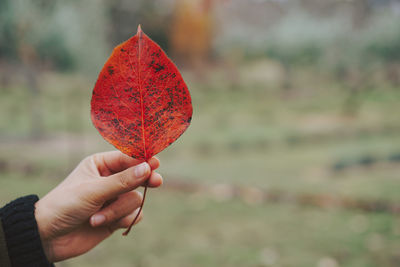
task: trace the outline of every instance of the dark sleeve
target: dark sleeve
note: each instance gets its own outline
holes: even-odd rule
[[[0,222],[0,266],[3,267],[11,267],[11,264],[9,259],[8,250],[2,226],[1,219]]]
[[[31,195],[19,198],[7,204],[7,205],[0,209],[0,216],[3,228],[4,235],[8,250],[9,259],[12,267],[45,267],[54,266],[53,264],[49,263],[45,255],[42,245],[35,216],[35,204],[38,200],[37,195]]]

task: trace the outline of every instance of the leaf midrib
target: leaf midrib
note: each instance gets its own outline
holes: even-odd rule
[[[143,149],[144,155],[144,159],[147,160],[146,145],[145,133],[144,116],[144,104],[142,91],[141,74],[141,49],[142,34],[141,29],[138,34],[138,80],[140,96],[141,113],[142,133]]]

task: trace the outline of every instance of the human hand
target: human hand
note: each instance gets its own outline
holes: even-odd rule
[[[149,187],[159,187],[162,183],[162,176],[152,170],[159,168],[159,160],[153,157],[146,163],[139,164],[139,161],[117,151],[112,151],[92,155],[84,159],[66,179],[36,203],[35,214],[44,250],[49,261],[56,262],[83,254],[91,249],[110,235],[116,230],[122,228],[127,228],[133,220],[137,213],[142,200],[142,193],[133,190],[147,182]],[[140,214],[138,221],[142,218]]]

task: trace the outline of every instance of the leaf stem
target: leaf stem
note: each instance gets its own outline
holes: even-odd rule
[[[147,180],[144,186],[143,198],[138,212],[134,219],[128,228],[123,234],[123,236],[127,236],[129,233],[132,227],[136,222],[140,215],[142,211],[146,196],[148,185],[148,180]]]

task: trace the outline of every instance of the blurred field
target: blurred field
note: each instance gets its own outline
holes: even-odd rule
[[[160,171],[165,179],[166,186],[158,190],[151,190],[145,206],[145,219],[127,239],[118,234],[85,256],[59,264],[59,266],[337,266],[396,266],[400,261],[400,211],[382,212],[367,212],[343,206],[327,208],[303,205],[295,202],[266,203],[231,197],[222,190],[213,195],[172,190],[168,185],[174,181],[213,185],[235,184],[294,194],[317,194],[375,202],[384,201],[395,204],[399,201],[400,140],[398,120],[400,92],[394,87],[374,88],[357,96],[360,106],[356,114],[350,114],[344,109],[348,96],[339,82],[332,81],[322,73],[309,85],[310,73],[299,72],[295,82],[299,90],[281,91],[278,79],[261,83],[245,72],[255,64],[270,66],[266,63],[252,62],[242,65],[237,72],[242,74],[233,86],[225,76],[226,72],[218,66],[207,74],[207,82],[200,82],[192,72],[183,73],[193,96],[194,114],[192,126],[177,143],[160,154],[162,165]],[[78,75],[46,73],[40,79],[41,94],[34,100],[40,103],[44,134],[41,138],[29,137],[29,109],[32,98],[21,83],[2,89],[0,108],[2,133],[0,161],[1,180],[0,193],[2,204],[23,194],[34,193],[43,195],[65,177],[82,158],[91,153],[111,149],[91,125],[89,115],[89,101],[94,81]]]

